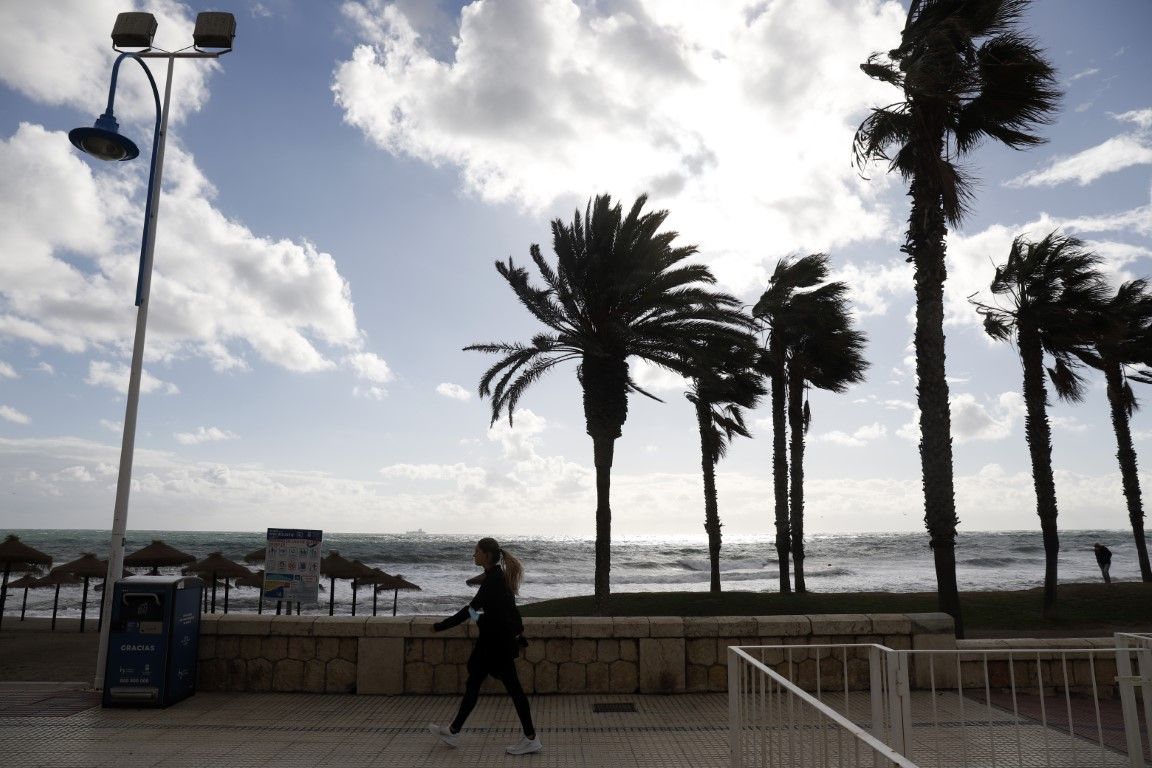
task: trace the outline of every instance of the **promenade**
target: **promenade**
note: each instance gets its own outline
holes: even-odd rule
[[[70,683],[0,683],[0,751],[4,768],[128,766],[245,768],[270,765],[276,768],[388,766],[566,766],[627,768],[656,765],[663,768],[721,766],[727,763],[726,695],[722,694],[642,695],[557,695],[532,697],[533,712],[545,750],[531,756],[509,756],[503,748],[519,739],[520,732],[512,706],[505,696],[482,696],[456,749],[445,746],[426,731],[428,721],[448,722],[459,699],[455,696],[378,696],[352,695],[200,693],[167,709],[102,709],[97,694]],[[635,712],[595,712],[596,704],[633,704]]]

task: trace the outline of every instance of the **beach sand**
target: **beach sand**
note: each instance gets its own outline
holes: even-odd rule
[[[29,618],[22,622],[17,617],[5,616],[0,634],[0,682],[72,682],[85,681],[90,684],[94,680],[98,642],[98,634],[95,621],[87,621],[85,633],[79,633],[79,619],[58,619],[55,632],[50,629],[51,619]]]

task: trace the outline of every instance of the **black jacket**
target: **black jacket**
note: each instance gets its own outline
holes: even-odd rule
[[[469,606],[477,611],[483,611],[477,622],[479,633],[478,644],[490,647],[491,651],[499,653],[505,651],[514,659],[518,654],[517,636],[523,632],[524,626],[512,592],[506,581],[503,570],[499,565],[486,569],[485,578],[471,602],[455,614],[435,624],[434,629],[441,631],[459,625],[469,618]]]

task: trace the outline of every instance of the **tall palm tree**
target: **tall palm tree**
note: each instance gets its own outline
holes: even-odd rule
[[[517,402],[527,387],[558,363],[578,360],[577,376],[582,388],[587,433],[592,438],[597,490],[595,560],[595,606],[600,614],[608,612],[611,514],[609,496],[614,444],[626,419],[628,392],[637,392],[657,399],[637,386],[629,375],[628,356],[635,356],[689,377],[694,373],[693,340],[705,336],[742,340],[751,326],[734,298],[709,288],[716,280],[705,265],[681,263],[696,252],[696,246],[671,246],[678,233],[660,230],[669,212],[641,212],[647,198],[640,195],[627,214],[605,194],[589,201],[584,217],[577,211],[570,227],[559,218],[550,222],[557,265],[554,270],[534,243],[529,252],[546,285],[541,289],[530,283],[528,271],[509,260],[495,265],[523,305],[550,330],[535,335],[530,343],[493,343],[469,345],[466,349],[502,355],[480,378],[480,397],[491,397],[493,423],[506,411],[511,424]]]
[[[904,250],[914,265],[916,304],[915,346],[921,435],[920,450],[927,527],[934,556],[940,608],[954,617],[958,637],[964,635],[954,566],[956,527],[948,387],[945,376],[945,339],[943,329],[943,295],[947,226],[960,223],[971,195],[972,180],[955,164],[988,136],[1018,150],[1043,142],[1033,129],[1049,121],[1059,98],[1053,69],[1035,43],[1015,30],[1028,0],[912,0],[899,46],[885,55],[874,54],[861,68],[867,75],[902,89],[903,101],[875,110],[861,123],[854,140],[855,161],[861,167],[873,160],[885,161],[908,182],[912,203]]]
[[[853,328],[847,296],[849,287],[841,282],[833,282],[794,297],[790,306],[787,351],[788,418],[790,429],[790,510],[791,552],[795,576],[795,590],[800,593],[806,592],[804,573],[804,468],[805,436],[810,425],[811,415],[805,395],[809,386],[837,393],[845,391],[850,384],[862,382],[868,363],[862,354],[868,338],[864,333]]]
[[[788,308],[791,301],[798,292],[814,288],[826,279],[828,274],[828,257],[824,254],[812,254],[795,259],[785,258],[777,263],[767,288],[753,308],[753,316],[765,323],[768,330],[767,350],[760,359],[760,369],[769,377],[773,434],[773,475],[775,524],[776,534],[775,544],[779,567],[779,588],[781,593],[791,593],[789,562],[791,543],[789,508],[786,408],[786,335]]]
[[[1100,325],[1100,312],[1107,299],[1107,286],[1098,269],[1100,260],[1077,239],[1053,232],[1034,244],[1020,236],[1014,240],[1006,263],[997,267],[990,291],[1007,306],[991,306],[973,302],[984,317],[984,328],[991,338],[1007,341],[1014,335],[1023,369],[1023,394],[1026,408],[1025,427],[1045,551],[1045,570],[1043,614],[1050,617],[1055,613],[1059,543],[1057,527],[1057,503],[1051,459],[1051,432],[1047,414],[1047,391],[1044,380],[1045,354],[1056,360],[1054,366],[1047,371],[1059,398],[1078,403],[1084,395],[1084,380],[1078,372],[1083,357],[1092,355],[1094,339]]]
[[[1152,576],[1144,530],[1143,513],[1136,457],[1128,421],[1139,406],[1129,383],[1133,381],[1152,385],[1152,370],[1134,370],[1130,366],[1141,365],[1152,367],[1152,297],[1147,280],[1140,279],[1124,283],[1109,300],[1105,308],[1101,330],[1095,341],[1095,358],[1085,360],[1104,372],[1112,420],[1118,448],[1117,455],[1127,507],[1136,545],[1142,581],[1152,583]]]
[[[725,455],[729,444],[735,436],[751,437],[743,418],[743,409],[754,409],[765,392],[761,374],[756,369],[757,346],[755,338],[748,334],[743,344],[734,345],[729,338],[705,342],[702,347],[704,369],[691,379],[692,389],[684,394],[695,409],[700,438],[705,507],[705,529],[707,533],[710,568],[710,592],[721,592],[720,568],[721,532],[714,467]]]

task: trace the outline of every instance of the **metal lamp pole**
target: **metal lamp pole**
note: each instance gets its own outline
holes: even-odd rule
[[[176,58],[216,58],[232,49],[230,34],[225,45],[218,44],[222,38],[201,38],[201,20],[208,16],[208,30],[218,32],[219,25],[230,21],[232,34],[235,26],[230,14],[201,14],[197,21],[197,44],[226,49],[212,52],[198,50],[173,52],[150,50],[121,53],[113,66],[107,111],[97,120],[94,128],[79,128],[70,132],[70,140],[78,148],[103,160],[129,160],[139,155],[136,145],[118,133],[113,107],[119,66],[125,58],[135,59],[145,71],[153,91],[157,113],[154,133],[136,297],[137,316],[124,424],[105,590],[110,588],[123,572],[124,547],[143,359],[164,155],[174,64]],[[104,599],[101,614],[100,632],[94,687],[103,689],[113,601]],[[145,58],[167,59],[167,78],[162,106],[154,77],[145,62]],[[143,46],[148,47],[155,29],[155,19],[140,19],[151,14],[121,14],[117,21],[117,30],[125,16],[135,16],[130,21],[136,24],[151,22],[151,29]],[[125,45],[136,45],[141,43],[128,41]],[[118,43],[116,29],[112,39]]]

